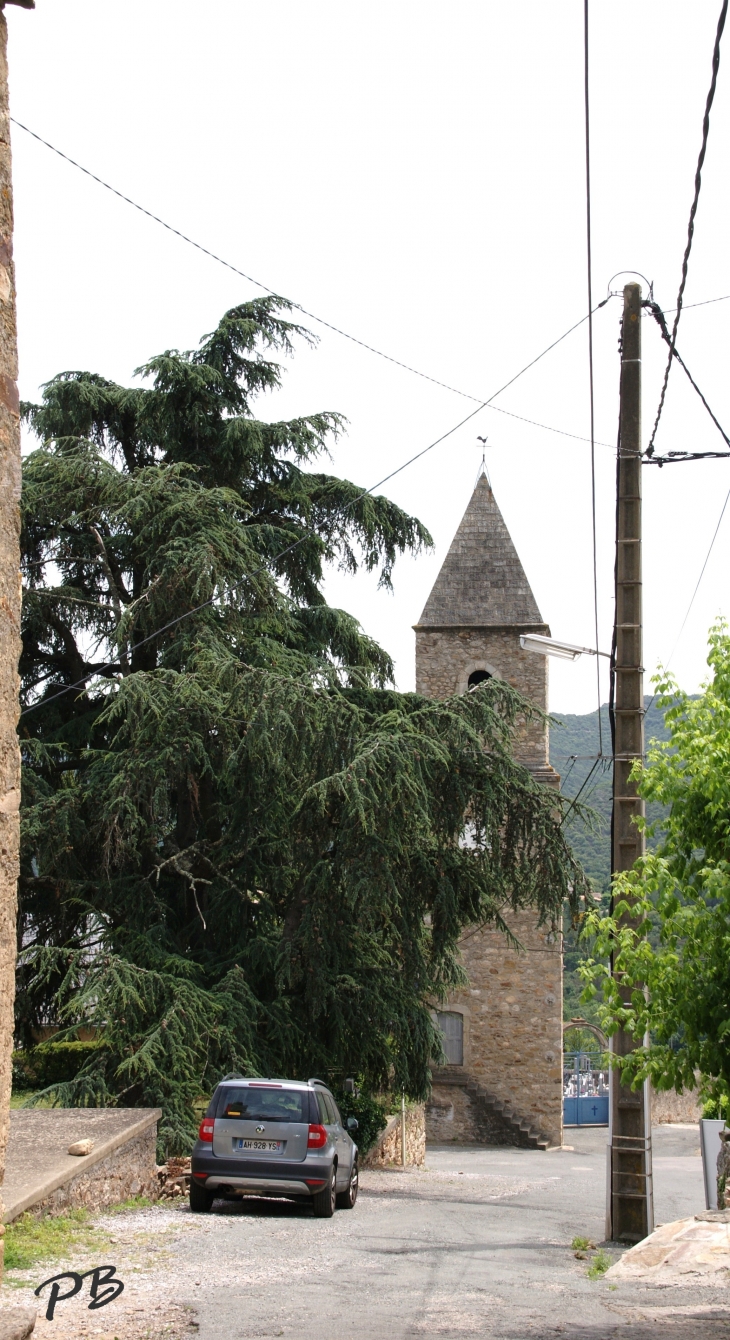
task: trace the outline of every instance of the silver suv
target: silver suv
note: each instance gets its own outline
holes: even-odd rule
[[[214,1093],[193,1149],[191,1166],[190,1205],[192,1211],[209,1212],[216,1198],[233,1199],[248,1195],[283,1198],[311,1204],[316,1217],[331,1217],[336,1207],[352,1209],[358,1193],[358,1150],[350,1134],[359,1126],[354,1116],[343,1122],[332,1095],[321,1080],[235,1079],[221,1081]]]

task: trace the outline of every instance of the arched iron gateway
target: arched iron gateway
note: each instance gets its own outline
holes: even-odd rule
[[[607,1040],[599,1028],[582,1019],[573,1019],[564,1023],[564,1036],[574,1031],[579,1045],[574,1049],[565,1049],[563,1055],[563,1122],[565,1126],[608,1125],[609,1115],[609,1075],[606,1053],[608,1046]],[[588,1049],[580,1045],[585,1038],[586,1031],[595,1038],[595,1043]]]

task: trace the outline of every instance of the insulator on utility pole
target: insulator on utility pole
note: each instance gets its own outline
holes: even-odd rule
[[[634,820],[644,815],[644,805],[630,776],[634,762],[644,756],[643,648],[642,639],[641,477],[642,463],[641,430],[641,285],[632,282],[624,287],[621,351],[620,410],[617,486],[615,621],[614,742],[612,841],[612,874],[630,870],[645,850],[644,836]],[[606,1238],[629,1242],[639,1241],[653,1231],[653,1197],[650,1092],[648,1081],[635,1091],[620,1082],[619,1072],[612,1069],[610,1077],[610,1121],[606,1221]],[[611,1040],[612,1053],[625,1056],[637,1046],[631,1035],[620,1029]],[[623,924],[632,924],[629,913]]]

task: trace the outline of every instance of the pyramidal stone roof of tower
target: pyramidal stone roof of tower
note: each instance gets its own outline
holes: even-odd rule
[[[482,474],[478,480],[469,503],[416,628],[456,626],[545,626],[525,573],[486,476]]]

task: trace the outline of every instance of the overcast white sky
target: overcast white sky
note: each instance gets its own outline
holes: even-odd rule
[[[582,39],[582,0],[372,0],[366,4],[292,0],[38,0],[34,13],[8,8],[12,114],[94,172],[250,274],[360,338],[473,395],[485,398],[584,313],[586,301]],[[14,128],[13,137],[22,397],[36,398],[40,384],[61,370],[88,368],[124,382],[145,358],[167,347],[191,347],[229,307],[259,291],[180,242]],[[658,301],[671,308],[676,295],[720,0],[591,0],[594,294],[602,297],[614,272],[630,266],[653,280]],[[330,576],[328,598],[353,612],[395,657],[399,688],[413,688],[415,623],[471,494],[478,467],[477,434],[489,434],[492,484],[544,617],[558,638],[593,645],[589,446],[488,409],[383,490],[425,522],[435,538],[434,553],[397,563],[393,595],[377,591],[373,578]],[[323,330],[319,348],[293,360],[280,393],[258,403],[262,418],[335,408],[348,416],[349,432],[335,450],[331,468],[367,487],[463,417],[470,404]],[[645,469],[645,663],[649,674],[672,650],[730,484],[730,464],[721,461]],[[726,35],[685,302],[730,295],[730,250],[727,245],[730,127],[730,35]],[[595,317],[597,447],[601,644],[608,650],[613,613],[614,451],[617,415],[619,299]],[[584,437],[589,433],[586,326],[496,401],[504,409]],[[685,312],[678,345],[720,419],[730,426],[729,300]],[[706,629],[729,606],[730,506],[672,665],[684,687],[695,691],[705,674]],[[661,449],[723,447],[708,417],[675,371],[659,438]],[[595,666],[585,657],[575,664],[551,663],[551,708],[589,712],[595,705]],[[645,324],[644,422],[650,431],[665,361],[658,330]]]

